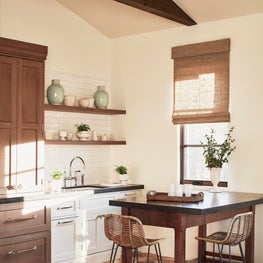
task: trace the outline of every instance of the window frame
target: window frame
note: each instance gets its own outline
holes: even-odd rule
[[[179,144],[180,142],[179,149],[179,162],[180,170],[180,184],[190,184],[202,186],[213,186],[212,182],[207,180],[194,180],[184,179],[184,159],[185,161],[184,154],[184,149],[187,147],[202,147],[200,142],[200,146],[199,144],[194,145],[194,144],[190,146],[191,145],[184,144],[184,133],[185,127],[184,125],[180,125],[179,128]],[[220,181],[218,185],[220,187],[228,187],[228,182],[226,181]]]

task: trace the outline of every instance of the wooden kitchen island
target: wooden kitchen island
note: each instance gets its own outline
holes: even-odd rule
[[[197,226],[199,227],[199,235],[206,236],[206,225],[209,223],[231,218],[236,214],[251,211],[255,214],[255,206],[263,203],[263,194],[244,193],[234,192],[228,192],[216,193],[204,192],[204,200],[196,203],[165,202],[167,201],[147,201],[146,197],[138,197],[115,200],[110,200],[110,205],[122,207],[122,215],[130,215],[138,217],[145,225],[149,225],[162,227],[173,228],[175,232],[174,243],[174,263],[185,263],[186,231],[187,228]],[[246,262],[249,263],[254,263],[254,226],[251,233],[245,244]]]

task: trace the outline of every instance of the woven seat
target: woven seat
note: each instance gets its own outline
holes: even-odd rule
[[[110,259],[110,263],[113,263],[115,260],[116,254],[119,247],[123,247],[124,251],[125,262],[127,262],[126,255],[126,249],[131,249],[133,252],[133,262],[138,261],[138,248],[145,246],[148,246],[148,251],[147,262],[149,262],[149,258],[150,248],[153,245],[155,249],[158,262],[162,262],[161,252],[160,248],[159,239],[151,239],[145,238],[144,228],[142,222],[138,218],[131,216],[127,216],[116,214],[106,214],[98,217],[104,217],[104,229],[105,235],[109,240],[113,241],[113,244]]]
[[[253,222],[253,212],[246,212],[248,213],[237,214],[232,218],[228,228],[228,232],[216,232],[206,237],[196,237],[196,239],[202,241],[202,249],[199,258],[198,262],[200,263],[204,248],[205,242],[213,243],[213,261],[215,258],[214,254],[215,252],[215,245],[217,245],[219,253],[220,262],[223,262],[222,256],[223,246],[228,244],[229,248],[229,262],[231,262],[231,246],[239,245],[241,256],[244,263],[246,262],[244,254],[242,248],[241,242],[246,240],[250,234],[252,228]]]

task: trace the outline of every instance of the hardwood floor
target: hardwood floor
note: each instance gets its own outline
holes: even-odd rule
[[[143,263],[147,262],[147,253],[139,253],[139,263]],[[163,255],[162,259],[163,263],[172,263],[174,262],[173,258],[165,257]],[[150,254],[150,258],[149,263],[156,263],[158,262],[155,254]],[[121,263],[121,260],[115,260],[115,263]],[[110,262],[106,262],[104,263],[108,263]]]
[[[147,254],[145,253],[139,253],[139,263],[146,263],[147,258]],[[173,263],[174,261],[174,259],[170,257],[167,257],[163,256],[162,258],[162,262],[165,263]],[[150,262],[148,263],[157,263],[156,255],[154,254],[150,254]],[[197,259],[193,259],[193,260],[186,261],[186,263],[197,263],[198,261]],[[205,263],[213,263],[213,260],[209,259],[207,259]],[[121,263],[121,260],[115,260],[115,263]],[[232,263],[237,263],[241,261],[238,261],[232,260]],[[225,259],[224,261],[225,263],[229,262],[229,261]],[[215,263],[218,262],[220,261],[215,261]],[[108,262],[103,262],[106,263],[110,263]]]

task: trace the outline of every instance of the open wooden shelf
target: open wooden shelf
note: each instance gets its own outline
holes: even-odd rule
[[[108,109],[87,108],[85,108],[73,106],[55,105],[45,104],[44,107],[45,111],[55,111],[70,112],[81,113],[92,114],[111,115],[117,115],[126,114],[126,110]]]
[[[45,144],[52,145],[126,145],[126,141],[86,141],[74,140],[70,141],[56,140],[45,140]]]

